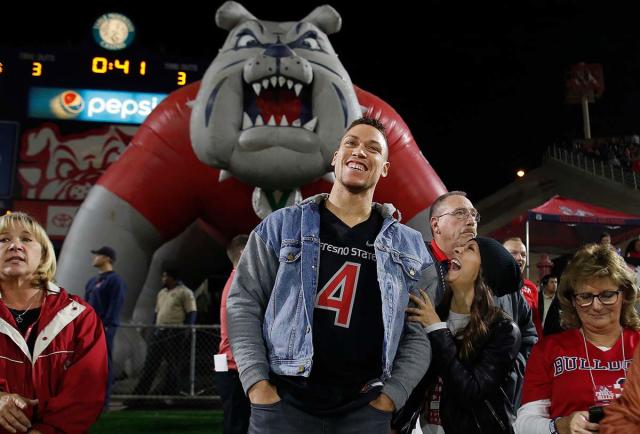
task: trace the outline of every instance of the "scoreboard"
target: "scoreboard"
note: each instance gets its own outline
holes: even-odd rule
[[[0,47],[0,176],[0,213],[7,209],[23,210],[36,217],[45,227],[55,246],[59,248],[78,209],[92,187],[106,169],[118,159],[147,115],[171,92],[201,79],[212,58],[187,58],[131,47],[118,51],[111,51],[92,43],[85,42],[73,47],[35,48],[25,47]]]
[[[0,48],[0,119],[17,119],[28,117],[28,96],[31,88],[48,88],[83,89],[159,93],[167,94],[176,89],[200,79],[208,65],[210,59],[200,59],[166,58],[151,54],[136,53],[128,50],[124,53],[106,51],[98,48],[93,50],[73,49],[53,49],[40,51],[27,49]]]

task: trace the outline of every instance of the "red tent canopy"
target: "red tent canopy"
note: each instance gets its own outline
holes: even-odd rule
[[[508,224],[492,232],[490,236],[501,241],[510,237],[525,237],[527,220],[530,226],[529,250],[553,253],[559,253],[573,251],[582,245],[591,242],[598,242],[600,234],[605,230],[611,234],[613,243],[617,243],[638,235],[640,231],[640,216],[632,215],[570,199],[556,195],[543,204],[515,218]]]

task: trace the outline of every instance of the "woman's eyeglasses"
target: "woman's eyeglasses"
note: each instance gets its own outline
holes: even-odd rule
[[[581,307],[586,307],[590,306],[594,302],[594,298],[598,298],[601,304],[606,305],[611,305],[616,303],[618,296],[622,291],[621,290],[613,291],[604,291],[599,294],[594,294],[586,292],[582,293],[574,294],[574,298],[577,304]]]

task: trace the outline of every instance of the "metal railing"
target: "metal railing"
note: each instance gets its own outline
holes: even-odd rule
[[[560,162],[582,170],[591,174],[625,186],[636,190],[640,190],[640,176],[633,171],[627,170],[619,166],[617,167],[603,161],[589,157],[581,153],[572,151],[554,146],[550,146],[545,153],[546,158]]]
[[[113,370],[114,380],[111,393],[112,399],[177,400],[219,400],[214,383],[214,354],[218,353],[220,334],[220,325],[170,325],[159,326],[153,325],[121,324],[116,332],[113,359]]]

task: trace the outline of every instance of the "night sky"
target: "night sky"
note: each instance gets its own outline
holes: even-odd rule
[[[581,107],[564,103],[564,80],[570,65],[578,62],[601,63],[604,69],[605,93],[591,108],[591,126],[593,136],[627,135],[640,131],[638,103],[640,99],[640,18],[629,3],[619,7],[613,2],[557,1],[510,1],[489,2],[423,1],[419,13],[410,1],[392,1],[393,7],[371,6],[371,2],[329,1],[343,17],[342,31],[331,36],[334,47],[349,72],[354,83],[386,100],[399,112],[411,129],[419,146],[449,189],[464,189],[477,201],[513,181],[517,168],[532,169],[539,165],[544,149],[558,139],[582,136]],[[80,47],[90,39],[90,29],[96,18],[106,12],[124,12],[133,22],[137,33],[134,47],[162,54],[213,59],[227,33],[216,27],[213,19],[215,11],[223,2],[210,2],[207,10],[192,1],[173,2],[174,8],[149,2],[130,2],[124,5],[103,1],[83,4],[82,11],[71,12],[59,1],[39,9],[23,1],[13,19],[5,13],[0,32],[0,45],[40,47],[55,46]],[[286,2],[245,1],[244,5],[258,18],[276,20],[298,20],[324,1]]]

